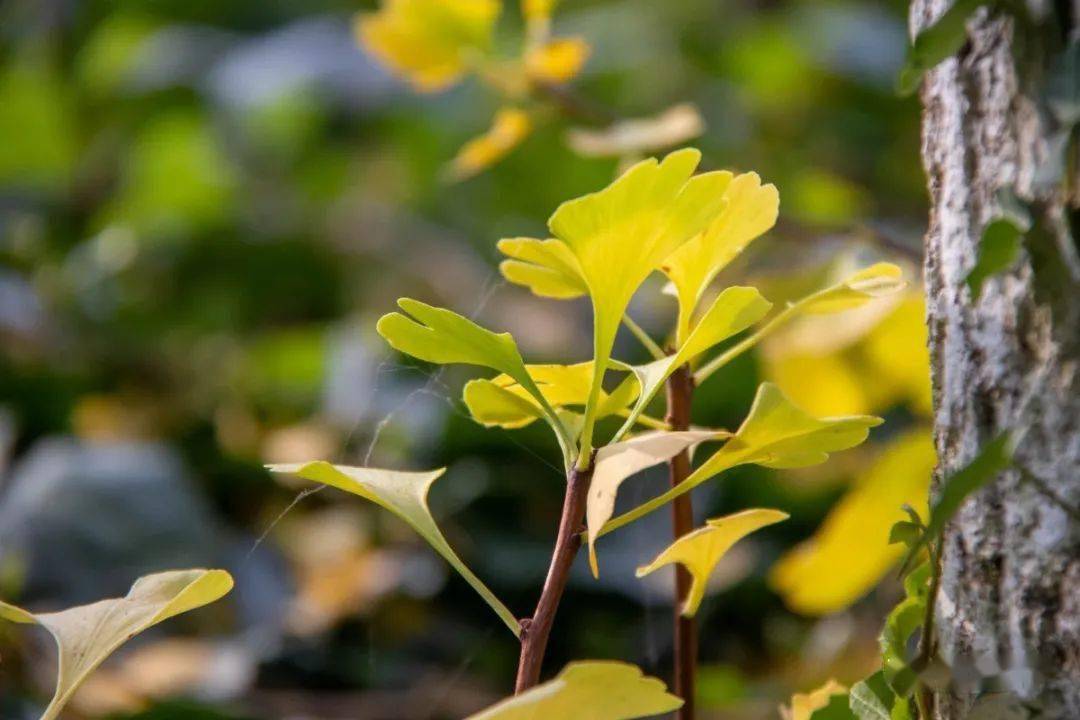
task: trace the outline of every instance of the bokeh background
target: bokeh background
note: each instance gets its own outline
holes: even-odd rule
[[[553,109],[519,147],[469,180],[449,182],[445,166],[465,141],[486,129],[502,100],[474,77],[438,94],[418,94],[356,43],[352,17],[376,5],[356,2],[6,0],[0,11],[0,597],[36,609],[58,608],[123,594],[140,574],[176,567],[225,566],[238,580],[231,597],[133,642],[89,682],[69,709],[73,718],[350,718],[380,720],[460,718],[499,698],[511,687],[518,646],[469,587],[400,522],[332,489],[300,497],[304,485],[268,475],[263,463],[314,459],[408,469],[450,468],[433,493],[432,506],[453,546],[511,608],[527,616],[542,583],[562,497],[558,450],[543,429],[485,430],[468,419],[459,398],[468,370],[427,368],[394,355],[374,333],[374,322],[402,294],[452,308],[515,336],[530,362],[586,360],[590,342],[588,305],[541,300],[499,279],[495,243],[501,236],[541,235],[556,204],[609,183],[621,159],[583,157],[567,146],[566,132],[583,121]],[[587,39],[592,55],[570,89],[603,116],[648,117],[684,101],[696,105],[707,126],[695,141],[709,166],[756,171],[781,190],[781,222],[723,275],[728,282],[757,282],[773,301],[796,296],[857,259],[884,258],[916,268],[927,205],[918,154],[918,103],[893,91],[906,46],[906,2],[859,0],[590,0],[560,5],[554,29]],[[702,612],[700,705],[706,718],[775,718],[791,692],[861,677],[878,661],[876,635],[899,590],[887,568],[893,557],[866,539],[875,508],[891,519],[907,494],[925,492],[927,383],[916,271],[911,294],[886,306],[776,338],[713,378],[696,393],[696,422],[736,428],[760,380],[771,377],[809,409],[827,414],[874,411],[888,418],[869,444],[802,473],[739,468],[696,492],[699,519],[758,505],[785,509],[793,519],[741,545],[722,565]],[[580,561],[556,622],[546,675],[572,658],[622,658],[666,678],[670,659],[669,578],[643,584],[631,572],[668,542],[667,512],[602,541],[603,575],[595,582]],[[0,718],[34,718],[51,692],[54,656],[47,635],[0,624]],[[638,295],[632,312],[658,338],[672,322],[674,305],[656,282]],[[785,593],[772,567],[795,551],[804,558],[801,586],[834,591]],[[520,12],[507,1],[496,44],[513,49],[523,32]],[[623,502],[639,503],[667,482],[661,471],[627,483]],[[910,488],[884,504],[875,501],[900,475]],[[621,358],[645,359],[631,338],[619,338]]]

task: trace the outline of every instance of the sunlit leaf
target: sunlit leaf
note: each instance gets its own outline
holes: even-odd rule
[[[526,112],[517,108],[503,108],[497,112],[491,126],[484,134],[469,141],[460,149],[448,168],[448,176],[454,180],[462,180],[472,176],[498,162],[524,140],[532,130],[532,121]]]
[[[680,344],[690,333],[693,315],[708,286],[718,273],[752,241],[767,231],[775,224],[779,209],[779,197],[776,187],[770,184],[763,185],[757,173],[746,173],[734,176],[728,173],[730,180],[725,191],[726,205],[723,210],[709,225],[705,231],[681,247],[664,261],[661,269],[673,284],[679,304],[677,339]]]
[[[830,453],[854,447],[865,440],[871,428],[882,423],[879,417],[861,415],[819,418],[812,417],[794,405],[772,383],[763,383],[759,388],[750,412],[737,432],[716,452],[679,485],[605,524],[597,536],[601,536],[653,511],[725,470],[744,464],[756,464],[772,468],[793,468],[815,465],[826,461]]]
[[[271,472],[290,473],[315,482],[334,487],[359,496],[386,509],[407,523],[425,540],[462,576],[496,613],[515,635],[520,635],[520,626],[514,615],[461,560],[450,546],[439,529],[428,507],[427,498],[431,485],[444,473],[445,469],[423,472],[407,472],[360,467],[336,466],[323,460],[300,464],[271,465],[267,467]]]
[[[521,0],[522,15],[528,20],[546,20],[550,18],[553,11],[559,0]]]
[[[559,439],[565,458],[569,460],[572,442],[550,406],[526,369],[515,342],[509,333],[496,334],[449,310],[438,308],[407,298],[400,298],[398,304],[408,315],[396,312],[385,315],[377,322],[377,331],[394,349],[426,361],[439,364],[460,363],[492,368],[510,377],[538,403]]]
[[[701,155],[691,148],[670,153],[661,163],[651,159],[638,163],[604,190],[563,203],[550,218],[549,227],[554,235],[566,244],[578,261],[578,268],[591,296],[594,315],[594,375],[582,433],[579,462],[584,461],[591,450],[595,406],[618,328],[631,297],[648,275],[671,253],[705,227],[723,207],[722,191],[727,177],[719,173],[707,173],[692,177]]]
[[[695,615],[704,596],[708,579],[717,564],[735,543],[756,530],[787,519],[789,514],[773,509],[751,509],[720,518],[707,520],[705,526],[679,538],[659,555],[651,564],[637,568],[636,577],[643,577],[668,564],[679,563],[687,569],[692,577],[692,583],[681,610],[682,616],[691,617]]]
[[[556,83],[565,83],[578,75],[588,59],[591,49],[586,40],[578,37],[552,39],[530,50],[526,56],[526,71],[529,77],[537,82]]]
[[[229,592],[234,584],[231,576],[223,570],[194,569],[159,573],[139,578],[124,598],[110,599],[53,613],[35,614],[0,601],[0,618],[16,623],[41,625],[54,636],[59,652],[59,666],[55,693],[41,720],[52,720],[60,715],[61,710],[88,675],[127,640],[157,624],[174,616],[214,602]]]
[[[500,270],[504,277],[511,282],[528,287],[535,295],[560,299],[574,298],[587,294],[588,289],[575,256],[566,244],[557,239],[510,238],[500,240],[496,247],[509,258],[500,264]]]
[[[568,132],[567,141],[570,147],[579,154],[588,157],[624,157],[659,151],[682,144],[701,135],[705,129],[705,123],[697,107],[689,103],[683,103],[674,106],[653,117],[619,121],[606,128],[599,130],[575,128]]]
[[[682,365],[690,362],[719,343],[748,328],[766,315],[772,306],[755,288],[737,286],[727,288],[718,296],[674,354],[641,366],[627,366],[637,377],[640,387],[638,399],[625,424],[615,436],[619,437],[632,428],[635,421],[663,386],[668,377]]]
[[[890,295],[906,287],[901,268],[893,264],[881,262],[854,273],[832,286],[796,303],[800,313],[808,314],[823,314],[837,312],[858,307],[876,298]]]
[[[903,548],[890,543],[890,532],[894,523],[904,517],[903,504],[925,511],[930,480],[937,460],[929,430],[922,427],[891,441],[881,455],[830,512],[814,536],[790,551],[779,560],[770,573],[770,583],[793,610],[806,615],[822,615],[838,611],[850,605],[874,587],[903,554]]]
[[[586,517],[587,521],[590,565],[594,576],[598,576],[598,566],[595,549],[595,542],[598,532],[613,513],[618,490],[623,481],[639,471],[666,461],[688,448],[702,442],[728,437],[730,433],[714,430],[695,430],[693,431],[651,432],[601,447],[596,454],[593,474],[588,493]]]
[[[793,695],[790,708],[789,716],[790,720],[810,720],[815,712],[828,706],[833,696],[842,695],[846,696],[848,688],[831,679],[820,687],[808,693],[798,693]]]
[[[363,45],[384,63],[402,75],[420,91],[437,91],[456,83],[467,70],[471,56],[486,52],[490,44],[494,26],[501,9],[500,0],[385,0],[378,12],[359,16],[356,25],[357,36]]]
[[[523,427],[544,416],[543,408],[512,378],[504,374],[491,379],[473,380],[466,384],[464,391],[464,401],[474,419],[485,426],[497,426],[510,429]],[[552,408],[583,407],[587,401],[592,379],[593,366],[592,361],[570,365],[526,365],[528,372]],[[632,378],[628,378],[610,393],[601,391],[597,408],[597,418],[622,412],[637,394],[637,384]]]
[[[582,661],[571,663],[554,679],[501,702],[479,713],[470,716],[467,720],[534,720],[564,718],[578,720],[627,720],[652,716],[672,711],[682,706],[682,700],[666,691],[664,683],[657,679],[644,676],[639,668],[629,664],[611,661]]]

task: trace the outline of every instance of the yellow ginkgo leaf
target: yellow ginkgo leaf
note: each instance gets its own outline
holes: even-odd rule
[[[556,678],[518,695],[508,698],[485,710],[471,716],[466,720],[539,720],[543,719],[604,720],[630,720],[670,712],[682,706],[683,700],[667,692],[665,684],[658,679],[644,676],[638,666],[612,661],[581,661],[569,663]]]
[[[591,48],[583,38],[577,37],[552,39],[528,51],[525,60],[526,71],[530,79],[542,83],[565,83],[578,75],[589,57]]]
[[[543,416],[543,410],[525,389],[512,378],[504,374],[488,380],[484,379],[470,381],[464,388],[464,401],[474,419],[483,425],[504,427],[509,429],[522,427]],[[594,364],[590,361],[571,365],[526,365],[527,370],[542,394],[553,409],[584,406],[588,397]],[[637,394],[637,383],[630,377],[609,393],[601,391],[596,417],[603,417],[622,412]]]
[[[820,687],[808,693],[798,693],[793,695],[790,708],[785,714],[785,720],[811,720],[812,715],[817,711],[823,709],[828,706],[833,696],[846,694],[848,689],[831,678]]]
[[[641,389],[637,401],[626,422],[616,435],[616,440],[632,428],[634,423],[673,372],[682,365],[688,363],[717,344],[748,328],[767,314],[772,306],[755,288],[735,286],[725,289],[715,300],[691,333],[674,354],[641,366],[627,366],[637,378]]]
[[[59,651],[59,667],[55,693],[40,720],[53,720],[90,673],[127,640],[157,624],[174,616],[212,603],[227,594],[234,585],[231,576],[223,570],[194,569],[159,573],[138,578],[125,598],[110,599],[53,613],[32,613],[0,601],[0,618],[16,623],[41,625],[53,635]]]
[[[498,241],[497,248],[509,258],[500,264],[500,270],[504,277],[511,282],[528,287],[535,295],[559,299],[567,299],[586,295],[588,289],[575,256],[566,244],[556,239],[509,238]]]
[[[784,520],[789,517],[786,513],[771,509],[751,509],[720,518],[707,520],[706,525],[677,539],[650,564],[637,568],[636,576],[641,578],[668,564],[679,563],[686,567],[692,578],[692,583],[681,610],[682,616],[691,617],[695,615],[704,596],[708,579],[717,564],[736,542],[758,529]]]
[[[617,157],[638,156],[644,153],[656,152],[685,143],[701,135],[705,129],[705,123],[697,107],[689,103],[683,103],[674,106],[653,117],[619,121],[608,127],[600,130],[575,128],[568,131],[567,142],[576,153],[586,157]]]
[[[550,218],[549,227],[555,237],[564,242],[577,260],[577,269],[589,290],[594,314],[594,372],[580,443],[579,464],[587,462],[591,450],[596,405],[618,328],[631,297],[648,275],[671,253],[705,227],[723,207],[722,191],[727,182],[721,173],[707,173],[692,177],[701,155],[697,150],[685,149],[670,154],[661,162],[652,159],[636,164],[604,190],[563,203]]]
[[[672,282],[679,305],[679,316],[676,336],[679,344],[689,336],[693,314],[708,286],[718,273],[752,241],[770,229],[776,223],[779,207],[779,198],[776,186],[769,184],[763,185],[759,176],[751,172],[732,177],[730,173],[725,193],[727,203],[723,210],[702,233],[681,247],[665,260],[661,269]]]
[[[595,548],[597,534],[613,513],[618,490],[624,480],[640,471],[666,461],[689,447],[710,440],[715,440],[731,436],[726,431],[712,430],[694,430],[689,431],[655,432],[645,433],[627,440],[606,445],[597,451],[587,499],[586,518],[590,566],[594,576],[598,576],[598,565]]]
[[[865,387],[868,382],[873,382],[874,378],[862,378],[859,371],[843,353],[830,353],[823,355],[786,354],[778,356],[770,356],[766,352],[765,375],[774,382],[798,405],[815,414],[856,414],[867,413],[874,409]]]
[[[909,293],[870,333],[862,345],[863,353],[869,366],[867,375],[889,390],[889,395],[879,401],[878,407],[884,407],[886,402],[904,399],[911,409],[923,416],[932,415],[932,402],[927,328],[924,295],[919,291]]]
[[[794,611],[809,615],[823,615],[844,609],[864,595],[876,585],[903,553],[903,546],[889,544],[890,529],[894,522],[906,518],[901,508],[905,503],[915,508],[925,517],[928,504],[928,489],[936,457],[929,429],[920,428],[892,440],[876,461],[829,513],[821,527],[813,537],[790,551],[776,563],[770,574],[770,583]]]
[[[431,484],[445,473],[445,468],[427,472],[409,472],[361,467],[339,466],[323,461],[315,461],[302,464],[269,465],[268,469],[273,472],[296,474],[303,478],[357,495],[386,509],[408,524],[442,556],[476,591],[515,635],[520,635],[520,626],[514,615],[463,562],[449,545],[436,523],[428,507],[427,499]]]
[[[813,417],[791,403],[773,383],[762,383],[747,417],[737,432],[717,451],[679,485],[605,524],[597,536],[602,536],[660,507],[723,471],[745,463],[780,469],[812,466],[826,461],[830,453],[854,447],[865,440],[871,428],[881,424],[881,418],[864,415],[818,418]]]
[[[462,147],[449,165],[448,176],[454,180],[462,180],[470,177],[498,162],[525,139],[532,130],[532,121],[526,112],[517,108],[503,108],[496,113],[492,126],[484,134],[469,141]]]
[[[489,48],[494,26],[501,9],[500,0],[385,0],[378,12],[359,16],[356,25],[357,35],[364,46],[383,62],[404,76],[420,91],[429,92],[441,90],[457,82],[467,70],[471,55],[485,53]]]
[[[823,314],[836,312],[858,307],[874,299],[887,296],[897,292],[906,286],[901,268],[891,263],[880,262],[852,274],[836,284],[797,303],[800,312],[806,314]]]

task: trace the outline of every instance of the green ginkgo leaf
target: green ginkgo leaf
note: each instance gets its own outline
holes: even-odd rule
[[[627,366],[638,379],[640,390],[636,404],[623,426],[616,434],[616,440],[630,430],[636,420],[663,386],[668,377],[681,365],[688,363],[717,344],[748,328],[767,314],[772,306],[755,288],[737,286],[725,289],[715,300],[689,335],[674,354],[641,366]]]
[[[692,578],[692,583],[680,613],[687,618],[695,615],[704,596],[708,579],[717,564],[736,542],[758,529],[784,520],[789,517],[786,513],[772,509],[751,509],[720,518],[707,520],[706,525],[679,538],[657,556],[653,562],[636,570],[636,577],[641,578],[668,564],[679,563],[686,567]]]
[[[770,229],[776,223],[779,207],[779,197],[776,187],[770,184],[763,185],[757,173],[750,172],[734,176],[724,173],[729,179],[725,192],[726,206],[704,231],[682,246],[664,261],[660,268],[671,281],[679,304],[679,310],[676,337],[680,346],[690,334],[693,314],[710,283],[724,267],[740,254],[749,243]]]
[[[424,472],[409,472],[361,467],[337,466],[322,460],[301,464],[269,465],[268,469],[273,472],[289,473],[357,495],[386,509],[407,523],[461,575],[488,604],[515,635],[520,635],[520,626],[514,615],[461,560],[450,546],[439,529],[428,507],[427,498],[431,485],[445,472],[445,468]]]
[[[582,275],[576,257],[566,244],[557,239],[509,238],[498,241],[497,248],[509,258],[500,264],[500,270],[504,277],[511,282],[528,287],[535,294],[542,297],[565,299],[583,296],[589,291]]]
[[[693,176],[701,154],[692,148],[671,153],[661,162],[651,159],[638,163],[603,190],[563,203],[550,218],[549,227],[555,237],[564,244],[577,261],[576,268],[589,291],[594,313],[594,370],[580,443],[579,465],[587,463],[592,447],[592,438],[597,402],[617,331],[632,296],[646,278],[676,249],[706,227],[724,206],[723,191],[727,184],[727,175],[714,172]]]
[[[588,720],[630,720],[670,712],[682,706],[683,701],[667,691],[664,683],[656,678],[645,677],[637,666],[613,661],[581,661],[568,664],[558,676],[521,694],[508,698],[485,710],[471,716],[466,720],[552,720],[559,719]]]
[[[594,576],[598,576],[598,564],[595,549],[595,541],[600,530],[612,516],[618,490],[624,480],[640,471],[668,460],[684,450],[702,442],[730,437],[730,432],[715,430],[690,430],[692,431],[650,432],[619,442],[609,444],[597,450],[593,473],[587,497],[586,521],[590,565]]]
[[[518,382],[506,374],[490,379],[473,380],[466,384],[464,391],[464,401],[474,419],[485,426],[496,426],[510,429],[522,427],[543,416],[544,410]],[[590,361],[569,365],[527,365],[527,370],[551,408],[583,407],[588,400],[594,364]],[[637,382],[629,376],[610,393],[601,391],[597,411],[597,418],[625,412],[625,408],[635,399],[638,389]]]
[[[106,600],[57,612],[35,614],[0,601],[0,618],[16,623],[41,625],[53,635],[59,651],[58,673],[55,693],[40,720],[53,720],[91,672],[126,641],[155,625],[176,615],[210,604],[227,594],[234,585],[231,576],[223,570],[192,569],[166,572],[145,576],[137,580],[125,597]]]
[[[512,336],[508,333],[494,333],[458,314],[442,308],[437,308],[409,298],[400,298],[398,304],[407,314],[395,312],[383,316],[377,323],[377,331],[396,350],[435,364],[462,363],[494,369],[510,377],[537,402],[558,437],[567,465],[572,458],[573,440],[529,374]]]
[[[597,536],[602,536],[660,507],[723,471],[739,465],[752,464],[779,469],[811,466],[825,462],[831,453],[853,447],[864,441],[872,428],[883,422],[881,418],[865,415],[819,418],[813,417],[791,403],[773,383],[762,383],[747,417],[737,432],[716,452],[679,485],[605,524]]]

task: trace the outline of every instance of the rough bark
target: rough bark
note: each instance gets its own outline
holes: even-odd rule
[[[1006,428],[1021,434],[1016,460],[1064,502],[1080,507],[1080,350],[1080,301],[1074,288],[1048,287],[1029,246],[1013,269],[989,279],[976,301],[963,279],[974,264],[983,225],[996,215],[995,192],[1004,186],[1034,204],[1047,231],[1040,251],[1049,255],[1054,271],[1080,277],[1074,242],[1068,231],[1067,185],[1077,186],[1075,176],[1045,187],[1036,172],[1052,154],[1053,121],[1038,102],[1052,48],[1068,38],[1075,22],[1066,18],[1053,28],[1058,37],[1025,34],[1021,43],[1012,17],[982,8],[968,22],[968,44],[928,74],[922,87],[923,116],[922,153],[932,203],[924,266],[935,404],[935,437],[941,475],[968,463],[985,442]],[[964,505],[943,538],[943,571],[936,612],[940,652],[960,676],[972,670],[983,676],[999,676],[1022,699],[1038,706],[1046,718],[1080,718],[1080,523],[1042,490],[1013,470],[1003,473]],[[970,686],[948,690],[935,697],[935,715],[943,719],[964,718],[974,699]],[[951,0],[912,0],[912,32],[928,27],[951,4]],[[1036,20],[1052,10],[1050,4],[1028,2]]]

